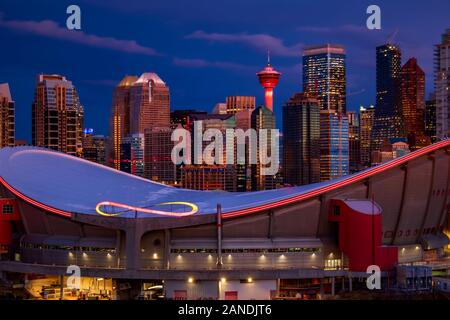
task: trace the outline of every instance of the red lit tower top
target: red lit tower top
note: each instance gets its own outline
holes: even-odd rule
[[[281,73],[275,70],[270,63],[270,55],[268,52],[268,62],[265,68],[261,71],[257,73],[258,78],[260,83],[265,91],[265,106],[273,112],[273,90],[276,86],[278,84]]]

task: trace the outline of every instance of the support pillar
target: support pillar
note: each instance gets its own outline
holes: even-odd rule
[[[222,257],[222,212],[221,205],[217,203],[217,268],[221,268],[223,264]]]
[[[349,276],[349,292],[352,292],[352,278],[353,277]]]

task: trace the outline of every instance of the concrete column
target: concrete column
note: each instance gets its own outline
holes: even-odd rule
[[[223,264],[222,259],[222,215],[221,217],[222,212],[221,205],[217,203],[217,268],[221,268]]]
[[[345,291],[345,276],[343,276],[342,279],[342,291],[346,292]]]
[[[171,242],[170,235],[170,231],[169,229],[165,229],[165,233],[164,248],[164,265],[166,269],[170,269],[170,240]]]
[[[334,296],[335,294],[335,277],[332,277],[331,280],[331,295]]]
[[[353,277],[349,276],[349,292],[352,292],[352,278]]]
[[[130,270],[136,270],[140,268],[140,242],[142,234],[141,228],[138,226],[137,219],[133,219],[130,223],[125,232],[126,232],[126,268]]]

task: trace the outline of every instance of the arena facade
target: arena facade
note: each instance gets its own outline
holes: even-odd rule
[[[0,152],[0,242],[1,249],[0,277],[5,285],[23,283],[29,292],[28,283],[40,283],[46,279],[59,283],[63,297],[68,265],[79,266],[86,283],[91,279],[102,281],[103,293],[119,298],[133,298],[145,288],[162,286],[165,298],[184,299],[241,299],[252,298],[261,299],[328,294],[333,294],[339,289],[350,290],[360,284],[368,266],[378,264],[386,277],[397,264],[418,263],[442,256],[449,240],[445,233],[448,221],[450,168],[450,141],[445,140],[350,176],[317,184],[266,191],[243,193],[186,190],[160,184],[74,157],[40,148],[28,147],[3,148]]]

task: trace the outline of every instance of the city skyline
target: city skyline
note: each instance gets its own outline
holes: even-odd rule
[[[146,11],[138,12],[143,5],[136,1],[127,6],[127,15],[119,11],[120,5],[116,1],[108,8],[101,2],[91,5],[83,1],[79,3],[83,13],[83,26],[76,39],[69,38],[62,40],[55,35],[60,28],[65,33],[69,31],[64,28],[66,2],[62,2],[54,7],[42,2],[31,17],[20,11],[20,4],[6,1],[0,9],[0,35],[8,41],[10,50],[1,53],[3,60],[7,62],[0,77],[0,81],[9,83],[12,96],[16,102],[17,126],[16,138],[31,141],[31,105],[36,73],[56,73],[65,75],[77,86],[81,102],[85,108],[85,126],[94,128],[97,134],[108,135],[108,123],[113,89],[125,74],[139,74],[144,71],[155,71],[166,81],[171,89],[171,110],[186,108],[211,111],[215,104],[232,95],[253,95],[257,97],[257,105],[263,104],[261,88],[253,76],[264,64],[268,48],[271,52],[272,63],[283,75],[276,90],[274,107],[277,119],[281,119],[281,107],[291,95],[301,90],[301,55],[303,46],[327,43],[339,43],[345,47],[347,55],[347,109],[354,112],[361,105],[370,105],[375,103],[375,47],[384,43],[393,31],[399,30],[395,40],[402,49],[403,63],[411,57],[416,57],[426,73],[426,96],[433,90],[433,45],[440,42],[440,37],[446,27],[445,13],[448,4],[438,1],[432,6],[422,6],[415,4],[403,5],[407,10],[395,10],[402,6],[401,2],[394,4],[383,2],[379,4],[383,11],[382,31],[369,31],[365,26],[367,4],[359,2],[339,5],[343,14],[336,18],[332,13],[338,5],[332,3],[326,6],[320,6],[309,3],[294,4],[298,12],[323,10],[322,19],[316,20],[304,15],[301,23],[289,23],[282,27],[277,26],[277,21],[293,14],[283,11],[285,15],[268,22],[264,27],[252,24],[253,20],[268,9],[250,2],[241,6],[243,11],[253,10],[254,14],[241,24],[236,24],[233,17],[222,16],[220,24],[208,18],[200,24],[187,18],[176,5],[160,4]],[[414,15],[422,14],[426,10],[433,11],[433,24],[417,29],[412,21]],[[119,46],[111,46],[109,37],[136,41],[135,46],[128,42],[128,52]],[[108,26],[101,26],[98,17],[100,11],[106,20],[122,22],[117,25],[111,22]],[[87,35],[97,35],[95,44],[84,40]],[[160,24],[161,34],[154,34],[152,27]],[[232,9],[232,2],[222,5],[225,11]],[[45,44],[47,49],[42,53],[36,43]],[[150,23],[147,18],[157,14],[158,18]],[[410,38],[408,30],[414,30],[415,39]],[[181,22],[186,23],[181,33],[179,26]],[[27,52],[27,59],[22,55],[13,52]],[[140,26],[147,26],[144,31],[138,31]],[[161,22],[168,14],[171,18]],[[69,61],[77,61],[76,67]],[[166,45],[175,40],[177,44]],[[194,3],[192,11],[199,5]]]

